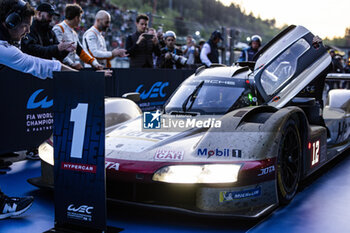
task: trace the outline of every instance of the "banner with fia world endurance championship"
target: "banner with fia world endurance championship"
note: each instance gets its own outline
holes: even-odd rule
[[[67,72],[55,73],[54,78],[54,150],[55,164],[54,168],[55,176],[55,228],[73,229],[83,233],[85,229],[101,232],[106,229],[106,202],[104,157],[105,139],[104,104],[104,76],[102,73],[82,71],[80,72]]]
[[[52,134],[53,122],[53,115],[52,110],[53,102],[53,98],[52,94],[53,90],[53,79],[47,79],[43,80],[28,74],[27,74],[5,67],[0,70],[0,90],[1,102],[0,106],[2,110],[0,117],[0,139],[2,143],[0,145],[0,154],[24,150],[33,149],[37,147]]]

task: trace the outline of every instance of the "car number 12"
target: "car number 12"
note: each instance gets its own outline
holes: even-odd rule
[[[312,159],[311,166],[313,166],[319,162],[319,158],[320,156],[319,152],[320,142],[318,139],[317,141],[312,143]]]

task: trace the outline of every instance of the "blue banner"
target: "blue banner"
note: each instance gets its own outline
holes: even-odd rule
[[[136,92],[140,93],[140,100],[138,103],[139,107],[144,111],[152,111],[157,109],[161,109],[165,102],[182,82],[192,74],[194,73],[194,70],[183,70],[161,69],[119,69],[115,71],[116,79],[116,96],[121,96],[126,93],[131,92]]]
[[[25,149],[33,149],[37,147],[52,134],[53,124],[53,95],[53,80],[51,79],[42,80],[31,75],[10,69],[6,67],[0,70],[0,84],[1,106],[2,112],[0,115],[0,126],[1,130],[0,137],[0,154],[18,151]]]
[[[106,202],[105,179],[105,163],[104,159],[105,137],[104,104],[104,87],[105,81],[103,73],[83,71],[79,72],[59,72],[54,74],[54,154],[55,164],[54,168],[55,194],[55,228],[79,229],[79,232],[84,232],[84,229],[93,229],[101,232],[106,230]]]

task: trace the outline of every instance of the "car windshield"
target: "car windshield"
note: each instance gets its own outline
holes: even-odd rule
[[[165,113],[180,112],[195,112],[203,115],[208,114],[222,114],[226,113],[233,104],[237,101],[244,91],[244,87],[237,87],[233,85],[208,83],[203,81],[198,82],[184,83],[179,88],[173,95],[165,106]]]

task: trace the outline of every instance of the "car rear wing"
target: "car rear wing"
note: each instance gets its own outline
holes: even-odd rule
[[[341,80],[350,81],[350,74],[346,73],[329,73],[326,78],[326,81],[332,81],[339,80],[339,81]]]

